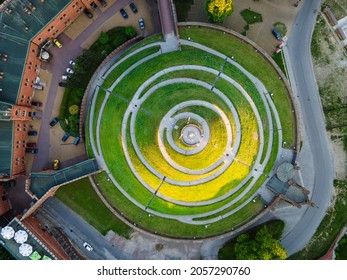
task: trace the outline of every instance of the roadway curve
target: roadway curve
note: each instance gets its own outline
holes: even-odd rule
[[[320,1],[304,1],[303,5],[300,12],[297,17],[288,41],[287,46],[288,69],[290,73],[293,90],[297,97],[297,101],[300,106],[301,116],[305,131],[304,145],[309,145],[312,151],[314,176],[314,183],[311,200],[319,207],[317,208],[308,207],[300,220],[286,236],[281,240],[282,244],[287,250],[288,256],[302,249],[313,235],[324,216],[328,208],[332,193],[333,181],[334,176],[333,159],[331,145],[326,132],[325,123],[318,90],[313,68],[310,49],[312,32],[316,21],[317,11],[320,11]]]

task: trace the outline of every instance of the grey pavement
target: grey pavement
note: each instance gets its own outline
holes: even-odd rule
[[[45,215],[45,216],[50,218],[56,226],[60,227],[65,234],[81,252],[84,255],[88,257],[88,259],[102,260],[123,259],[121,260],[134,259],[134,257],[125,253],[120,249],[111,245],[107,239],[103,236],[94,228],[78,215],[58,200],[53,197],[44,202],[41,210]],[[93,247],[93,251],[89,252],[83,246],[83,242],[87,242]]]
[[[295,253],[304,247],[313,235],[325,214],[327,210],[331,198],[334,174],[332,151],[331,145],[328,139],[325,127],[324,117],[312,65],[310,46],[312,33],[316,18],[317,12],[320,7],[320,1],[304,1],[303,5],[296,19],[295,24],[290,35],[287,43],[286,56],[289,63],[288,72],[290,76],[291,84],[297,98],[305,130],[305,137],[303,141],[303,152],[312,153],[312,157],[302,157],[298,159],[300,166],[312,166],[313,170],[311,177],[304,179],[310,184],[313,184],[311,199],[319,208],[304,207],[303,211],[303,216],[281,240],[282,244],[287,250],[288,255]],[[305,172],[308,177],[308,172]]]
[[[163,141],[164,127],[166,128],[166,137],[169,145],[177,152],[184,155],[193,155],[198,153],[204,149],[209,141],[210,137],[210,131],[208,123],[200,116],[196,114],[189,112],[181,113],[176,115],[171,118],[171,115],[167,114],[164,116],[162,121],[159,127],[159,133],[161,137],[158,137],[158,141]],[[183,119],[187,119],[186,127],[190,125],[189,120],[193,120],[197,121],[200,125],[199,132],[198,143],[189,148],[184,149],[178,146],[175,142],[172,135],[172,131],[176,129],[176,123]],[[185,142],[184,137],[189,137],[188,135],[184,135],[184,127],[181,132],[181,137],[184,143]]]
[[[46,168],[50,167],[49,161],[50,141],[50,129],[49,122],[56,116],[52,116],[52,112],[54,107],[55,98],[57,93],[58,84],[61,79],[61,75],[65,73],[65,70],[68,66],[69,59],[73,59],[82,54],[83,50],[80,46],[84,41],[100,27],[100,25],[116,13],[123,7],[127,5],[132,1],[128,0],[118,0],[110,7],[105,11],[101,13],[100,11],[97,12],[98,16],[78,37],[72,40],[64,34],[59,35],[59,39],[64,47],[60,49],[54,46],[49,50],[52,54],[52,60],[48,63],[42,63],[42,68],[48,70],[53,73],[50,87],[43,114],[37,144],[39,152],[35,157],[32,167],[32,172],[38,172]]]

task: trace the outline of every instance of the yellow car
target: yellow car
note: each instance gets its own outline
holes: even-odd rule
[[[54,170],[58,170],[60,166],[60,162],[57,158],[55,161],[54,159],[54,163],[53,166]]]
[[[62,48],[62,44],[55,38],[54,37],[53,41],[58,48]]]

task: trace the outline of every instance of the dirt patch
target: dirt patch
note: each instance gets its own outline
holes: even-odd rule
[[[322,103],[323,110],[325,114],[326,125],[332,143],[333,149],[335,172],[335,177],[340,180],[346,179],[347,172],[346,169],[347,160],[346,151],[347,125],[347,56],[346,52],[342,46],[334,31],[329,25],[324,15],[317,16],[317,21],[312,40],[311,50],[313,58],[314,69]]]
[[[234,10],[231,16],[226,19],[222,25],[226,27],[241,33],[245,31],[246,22],[240,13],[246,9],[253,11],[261,15],[262,21],[254,24],[249,24],[246,36],[258,44],[270,54],[274,52],[275,47],[278,42],[272,34],[271,32],[276,22],[282,22],[285,26],[287,30],[287,34],[289,34],[297,14],[302,4],[300,2],[299,7],[294,7],[294,1],[272,0],[264,0],[260,1],[248,0],[234,0]],[[207,22],[208,20],[205,11],[204,0],[195,0],[188,14],[187,21],[194,21]]]
[[[323,4],[328,4],[333,12],[337,20],[339,20],[345,16],[347,15],[347,4],[346,0],[327,0],[323,2],[325,3]]]

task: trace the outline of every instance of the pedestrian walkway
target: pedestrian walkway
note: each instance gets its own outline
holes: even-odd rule
[[[273,127],[271,115],[271,109],[274,113],[276,123],[278,128],[281,128],[279,120],[278,114],[270,96],[267,93],[265,86],[256,78],[241,66],[231,59],[227,59],[227,62],[233,64],[246,74],[251,81],[255,84],[266,107],[270,127]],[[91,145],[95,153],[95,147],[98,146],[100,152],[101,150],[99,136],[101,117],[110,93],[121,80],[133,69],[139,65],[146,62],[150,58],[146,58],[139,61],[126,73],[124,72],[109,89],[105,97],[99,113],[96,132],[97,133],[96,142]],[[149,213],[163,217],[176,219],[186,223],[197,224],[206,224],[206,222],[212,222],[217,221],[221,218],[219,216],[208,221],[199,221],[195,219],[201,217],[213,214],[215,211],[207,213],[189,216],[170,215],[161,213],[147,209]],[[230,207],[234,203],[240,199],[250,190],[253,185],[262,174],[262,164],[260,164],[261,153],[259,153],[255,164],[249,175],[245,180],[251,180],[249,185],[239,197],[238,199],[227,204],[224,208]],[[101,153],[96,159],[100,161],[100,165],[104,167],[110,178],[117,188],[131,201],[140,208],[144,209],[144,206],[139,203],[125,192],[115,179],[108,169]],[[180,43],[189,45],[198,48],[225,59],[225,55],[208,48],[192,42],[180,40]],[[140,92],[163,73],[158,73],[143,84],[139,89],[135,96],[140,96]],[[236,212],[252,200],[252,197],[243,202],[242,204],[223,216],[224,218]],[[267,162],[270,156],[273,140],[271,136],[268,143],[267,153],[263,162],[263,164]],[[219,76],[237,87],[237,84],[231,79],[223,74]],[[282,134],[280,129],[278,130],[279,136],[279,153],[281,152]],[[136,108],[138,100],[134,99],[130,104],[129,108]],[[248,96],[248,100],[255,112],[257,110],[252,100]],[[261,120],[258,113],[257,121],[261,131],[262,129]],[[207,205],[216,202],[215,199],[207,202],[203,202],[201,205]],[[91,121],[88,126],[91,132],[93,129],[93,125]],[[95,106],[96,94],[93,99],[92,106]],[[188,69],[187,64],[181,67]],[[264,146],[263,137],[260,142]],[[186,205],[182,201],[177,204]],[[243,184],[247,181],[243,181],[240,185],[241,188]],[[213,69],[209,69],[210,72],[214,71],[219,72]],[[158,55],[158,53],[151,56],[152,58]],[[192,205],[200,205],[200,203],[195,203]],[[168,73],[168,69],[165,69],[165,73]],[[237,89],[242,91],[242,87]],[[144,183],[140,178],[140,182],[144,184]],[[152,192],[153,188],[149,188]],[[131,54],[126,57],[131,57]],[[201,67],[199,66],[191,66],[194,67]],[[218,209],[217,212],[221,210],[222,209]]]

